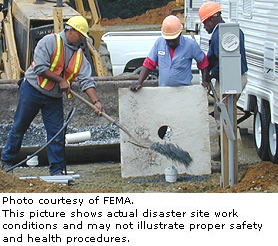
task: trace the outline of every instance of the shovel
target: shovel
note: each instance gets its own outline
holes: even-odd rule
[[[122,130],[129,136],[131,140],[130,142],[135,145],[140,147],[145,148],[151,149],[158,152],[163,155],[164,155],[169,159],[183,163],[187,168],[192,161],[192,159],[189,154],[189,153],[183,150],[178,146],[173,144],[163,144],[157,143],[147,140],[140,139],[132,135],[124,126],[108,115],[104,112],[102,112],[102,116],[106,118],[109,121],[117,126]],[[76,97],[89,106],[95,110],[99,110],[97,107],[75,92],[75,91],[71,90],[72,95]]]

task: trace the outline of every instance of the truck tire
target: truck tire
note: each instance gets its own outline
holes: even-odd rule
[[[255,146],[257,153],[261,160],[266,161],[270,160],[269,155],[269,129],[268,131],[269,123],[269,106],[265,103],[263,103],[262,107],[262,111],[261,113],[259,112],[257,106],[254,113],[253,129]]]
[[[156,70],[151,70],[149,76],[148,74],[147,80],[156,80],[158,79],[158,75],[159,75],[158,69],[154,69]],[[137,68],[132,72],[132,74],[139,75],[143,67],[144,66],[141,66]]]
[[[269,153],[270,161],[274,164],[278,164],[278,144],[277,137],[278,129],[278,125],[274,123],[274,125],[270,120],[269,125]]]
[[[102,59],[103,66],[107,68],[107,76],[113,76],[112,64],[111,61],[110,52],[108,51],[107,44],[102,40],[101,39],[101,43],[98,51]]]

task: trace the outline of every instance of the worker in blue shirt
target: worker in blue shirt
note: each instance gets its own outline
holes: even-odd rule
[[[199,9],[199,14],[201,21],[204,25],[204,27],[208,34],[211,34],[211,37],[209,41],[209,49],[207,55],[209,63],[208,70],[208,78],[205,80],[209,82],[213,79],[215,79],[215,90],[218,95],[218,99],[220,94],[219,73],[219,23],[225,23],[221,16],[221,12],[222,8],[219,4],[213,1],[208,1],[203,4]],[[241,63],[242,85],[243,90],[247,82],[247,70],[248,70],[245,50],[244,39],[244,34],[240,28],[240,45]],[[211,159],[216,161],[220,161],[221,157],[220,138],[220,115],[217,109],[216,103],[213,114],[216,121],[217,128],[217,132],[219,136],[219,149],[217,153],[212,153]]]
[[[191,71],[192,59],[196,60],[198,69],[200,69],[202,73],[202,84],[205,88],[209,88],[209,84],[206,80],[207,76],[207,70],[208,62],[207,57],[195,40],[190,38],[187,38],[181,35],[183,28],[179,18],[173,15],[170,15],[165,18],[162,24],[162,37],[159,37],[152,48],[148,56],[143,63],[143,67],[140,73],[138,81],[134,83],[130,86],[130,90],[136,92],[141,88],[144,81],[153,69],[154,70],[158,65],[159,71],[159,86],[183,86],[192,85],[191,81],[193,76]]]

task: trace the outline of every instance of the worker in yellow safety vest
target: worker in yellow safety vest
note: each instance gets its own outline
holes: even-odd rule
[[[1,156],[1,166],[2,170],[9,170],[20,150],[22,141],[25,133],[38,112],[41,111],[42,116],[47,135],[47,140],[51,140],[63,126],[64,122],[63,101],[62,93],[65,92],[67,97],[71,97],[71,83],[77,78],[80,84],[81,90],[87,94],[98,109],[96,112],[100,116],[104,110],[95,89],[95,82],[92,76],[92,70],[89,62],[84,55],[82,50],[79,46],[87,35],[88,29],[88,24],[85,18],[81,16],[74,16],[67,21],[64,30],[58,34],[49,34],[43,37],[38,43],[34,52],[34,60],[31,65],[27,70],[19,91],[19,100],[12,127],[6,145],[3,150]],[[61,175],[65,167],[64,153],[65,149],[65,134],[63,131],[55,140],[48,145],[47,149],[49,165],[49,170],[51,175]]]

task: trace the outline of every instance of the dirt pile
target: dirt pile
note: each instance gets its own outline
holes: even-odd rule
[[[206,192],[221,193],[258,192],[278,192],[278,165],[275,165],[269,162],[265,162],[255,166],[248,166],[245,172],[242,176],[238,184],[234,185],[233,187],[221,188],[216,188],[218,187],[209,183],[213,183],[213,179],[204,181],[206,183],[198,182],[175,183],[180,187],[178,191],[173,190],[170,192]],[[122,190],[107,188],[102,183],[98,189],[92,189],[92,186],[82,189],[74,189],[75,185],[67,185],[51,184],[39,179],[20,179],[16,176],[0,171],[0,192],[3,193],[77,193],[75,192],[84,193],[99,193],[120,192]],[[114,182],[126,182],[131,186],[132,182],[126,180],[120,177],[115,177],[118,175],[114,175]],[[156,187],[155,191],[160,192],[166,192],[165,185],[161,185],[160,188]],[[146,181],[143,185],[144,187],[151,186],[152,184]],[[203,191],[199,189],[202,185],[205,186]],[[219,176],[217,176],[214,181],[219,180]]]
[[[103,26],[112,26],[118,24],[161,24],[164,18],[169,15],[174,8],[177,8],[174,0],[170,2],[165,6],[161,8],[154,9],[146,11],[147,12],[139,16],[136,16],[132,18],[122,19],[118,17],[118,18],[113,19],[109,20],[106,18],[102,19],[101,24]]]
[[[224,188],[226,189],[220,188],[213,191],[215,192],[277,192],[278,190],[278,165],[275,165],[270,162],[264,162],[257,166],[248,166],[245,172],[242,176],[238,184],[234,185],[235,186]]]
[[[54,183],[49,183],[45,181],[38,178],[28,179],[20,179],[16,176],[9,173],[6,173],[2,171],[0,171],[0,192],[3,193],[73,193],[80,192],[78,193],[86,192],[88,191],[83,190],[79,190],[67,185],[62,185]],[[91,190],[89,192],[104,192],[106,193],[110,191],[108,190],[104,188],[105,189]]]

